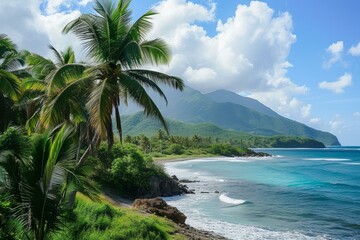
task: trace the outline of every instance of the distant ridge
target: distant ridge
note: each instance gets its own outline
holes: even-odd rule
[[[268,107],[261,103],[257,100],[247,97],[241,96],[233,92],[222,89],[209,93],[205,94],[205,96],[216,102],[221,103],[225,103],[227,102],[236,104],[241,105],[255,111],[271,116],[275,117],[280,115]]]
[[[225,130],[211,123],[196,123],[192,124],[168,119],[166,119],[171,135],[192,137],[192,136],[196,135],[204,137],[210,137],[214,139],[220,139],[228,141],[235,141],[242,144],[242,146],[251,147],[292,147],[296,148],[300,147],[321,148],[326,147],[320,142],[312,139],[299,137],[279,136],[263,137],[265,136],[256,136],[232,130]],[[137,136],[139,135],[154,136],[162,126],[157,120],[151,117],[147,117],[141,112],[131,115],[123,116],[123,129],[124,135]]]
[[[196,90],[186,86],[185,91],[181,92],[166,88],[164,90],[169,102],[168,106],[165,105],[163,100],[156,95],[152,95],[154,100],[158,105],[164,116],[170,119],[187,123],[211,123],[223,129],[251,134],[267,136],[285,135],[312,138],[321,142],[328,146],[336,146],[340,144],[337,138],[331,133],[320,131],[300,123],[281,116],[266,106],[254,99],[243,97],[231,92],[224,90],[219,90],[212,93],[203,94]],[[140,110],[136,105],[129,103],[129,108],[121,109],[122,114],[132,114]]]

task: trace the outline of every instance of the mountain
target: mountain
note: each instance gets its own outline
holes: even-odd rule
[[[241,105],[250,109],[258,112],[264,114],[275,117],[280,115],[274,111],[257,100],[247,97],[241,96],[233,92],[221,89],[210,93],[204,94],[207,97],[216,102],[221,103],[225,103],[227,102],[236,104]]]
[[[245,98],[233,93],[223,90],[208,94],[203,94],[196,90],[186,86],[183,92],[176,91],[165,87],[164,91],[168,99],[169,104],[166,106],[163,100],[156,95],[152,94],[151,95],[165,117],[174,120],[189,123],[210,123],[226,130],[235,131],[258,135],[269,136],[281,135],[307,137],[323,142],[326,145],[340,145],[338,139],[330,133],[317,130],[306,125],[281,116],[269,108],[257,101],[249,98]],[[132,103],[129,103],[129,107],[120,109],[123,114],[131,114],[141,109]]]
[[[282,136],[271,136],[273,137],[255,136],[240,132],[229,130],[225,130],[211,123],[198,123],[194,124],[181,122],[173,120],[166,119],[169,129],[171,135],[180,136],[186,136],[191,137],[195,135],[206,137],[218,138],[218,139],[235,141],[247,147],[304,147],[321,148],[325,147],[323,143],[312,139],[306,138]],[[124,135],[136,136],[140,135],[153,136],[158,132],[158,130],[163,128],[159,121],[151,117],[146,117],[142,112],[131,115],[123,116],[123,131]]]

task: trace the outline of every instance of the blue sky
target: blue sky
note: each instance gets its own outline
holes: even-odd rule
[[[132,0],[133,14],[135,18],[153,7],[160,12],[154,19],[154,29],[150,37],[162,37],[170,43],[173,51],[173,62],[169,65],[158,69],[181,77],[191,86],[203,92],[207,92],[221,88],[227,89],[259,100],[281,114],[316,128],[334,133],[343,145],[360,145],[360,30],[357,23],[360,23],[360,0],[319,0],[315,1],[305,0],[301,1],[289,0],[249,1],[221,0],[178,0],[148,1]],[[48,42],[60,49],[70,44],[81,53],[81,44],[72,36],[63,36],[60,31],[66,23],[83,12],[91,12],[92,0],[50,0],[46,1],[30,0],[25,6],[22,0],[0,2],[0,29],[10,36],[19,46],[45,55],[49,54],[47,47]]]

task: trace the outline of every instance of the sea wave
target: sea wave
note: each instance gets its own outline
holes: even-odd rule
[[[360,162],[349,162],[345,163],[341,163],[343,164],[348,165],[360,165]]]
[[[219,200],[225,203],[226,203],[234,205],[240,205],[246,203],[246,200],[232,198],[227,196],[227,195],[223,193],[219,196]]]
[[[350,161],[350,159],[342,158],[304,158],[304,160],[315,161]]]

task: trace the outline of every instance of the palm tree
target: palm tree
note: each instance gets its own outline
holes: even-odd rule
[[[164,41],[160,39],[145,40],[152,26],[150,19],[156,13],[150,10],[133,23],[131,23],[131,13],[129,9],[130,1],[120,0],[117,5],[112,0],[96,0],[94,8],[97,14],[84,14],[67,24],[62,31],[66,33],[73,32],[83,43],[84,49],[88,55],[96,64],[89,72],[94,77],[95,85],[87,105],[89,110],[90,120],[92,126],[100,138],[107,138],[109,147],[111,147],[114,141],[112,120],[111,116],[115,112],[116,126],[122,143],[122,131],[119,107],[121,101],[126,104],[128,97],[144,108],[145,114],[154,116],[159,119],[167,132],[167,125],[157,106],[146,92],[146,88],[151,88],[167,101],[166,97],[158,84],[165,84],[180,90],[184,87],[183,81],[178,78],[154,71],[140,69],[140,66],[147,64],[169,64],[170,56],[169,49]]]
[[[82,182],[86,176],[86,170],[77,169],[75,159],[76,147],[73,143],[71,128],[65,126],[51,132],[49,131],[42,134],[35,134],[32,139],[23,135],[18,129],[11,127],[2,135],[0,135],[0,166],[4,171],[4,180],[2,185],[6,192],[10,194],[11,199],[15,206],[13,210],[14,217],[20,221],[31,233],[32,237],[38,240],[44,239],[46,235],[59,228],[61,221],[60,216],[71,184],[81,186],[81,190],[91,196],[95,193],[95,188],[88,186],[88,181]],[[30,141],[33,145],[28,145]],[[73,179],[78,179],[75,181],[70,181]],[[75,173],[81,173],[76,176]]]
[[[0,132],[4,131],[10,122],[19,122],[18,116],[19,112],[14,109],[14,103],[20,98],[21,92],[21,82],[19,78],[24,61],[19,55],[15,44],[4,34],[0,34],[0,104],[2,112],[0,116]]]
[[[85,120],[85,106],[84,102],[87,97],[86,93],[88,92],[84,87],[88,78],[84,77],[84,72],[87,67],[82,64],[75,63],[75,55],[71,47],[67,48],[65,52],[58,52],[54,47],[50,46],[58,62],[54,62],[36,54],[29,53],[26,59],[29,66],[29,70],[33,77],[24,82],[24,87],[30,92],[37,91],[36,95],[29,99],[30,110],[28,113],[28,125],[30,129],[45,128],[54,127],[64,122],[77,124]]]

